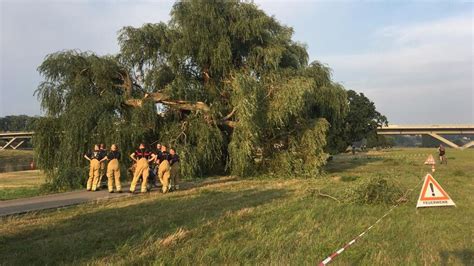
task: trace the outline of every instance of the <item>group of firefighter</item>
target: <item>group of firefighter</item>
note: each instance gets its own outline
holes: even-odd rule
[[[141,143],[136,151],[129,156],[135,163],[131,168],[133,172],[133,178],[131,183],[129,192],[133,194],[138,183],[141,177],[141,193],[148,192],[150,186],[154,186],[158,187],[156,176],[161,183],[163,193],[179,189],[180,173],[179,164],[180,160],[178,155],[172,147],[169,151],[165,145],[157,144],[155,149],[147,149],[145,144]],[[120,177],[120,163],[122,159],[121,154],[116,144],[112,144],[109,151],[107,151],[104,144],[94,145],[94,149],[83,156],[90,162],[89,176],[87,182],[87,191],[95,191],[100,189],[102,177],[106,174],[108,191],[111,193],[117,192],[122,194],[122,189]]]

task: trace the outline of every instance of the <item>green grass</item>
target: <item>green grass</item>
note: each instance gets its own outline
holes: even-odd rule
[[[32,170],[28,171],[21,171],[4,173],[0,173],[0,201],[13,199],[20,198],[30,197],[39,195],[43,193],[40,188],[41,185],[44,181],[44,177],[42,173],[38,170]]]
[[[223,179],[219,182],[165,195],[157,193],[77,206],[60,210],[34,213],[16,217],[0,218],[0,265],[62,264],[74,265],[131,264],[137,265],[148,264],[269,264],[314,265],[341,247],[372,224],[391,207],[386,204],[360,204],[347,200],[351,191],[370,179],[384,177],[404,189],[415,189],[407,197],[408,201],[402,204],[351,247],[335,259],[334,265],[360,264],[365,265],[438,265],[442,264],[473,265],[473,233],[472,235],[474,177],[473,150],[460,151],[448,150],[447,154],[455,159],[447,165],[438,166],[434,176],[453,199],[457,207],[415,209],[415,205],[421,185],[416,186],[430,168],[422,164],[429,153],[436,153],[433,149],[409,149],[372,153],[370,157],[353,159],[350,155],[336,156],[327,168],[325,177],[314,179],[274,179],[256,178],[251,180]],[[339,201],[323,195],[331,195]]]
[[[15,199],[21,198],[25,198],[37,196],[42,194],[40,188],[17,188],[13,189],[2,189],[0,192],[0,201]]]

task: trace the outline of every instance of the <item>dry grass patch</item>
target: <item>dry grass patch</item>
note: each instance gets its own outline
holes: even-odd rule
[[[174,233],[169,235],[163,239],[159,241],[159,245],[163,247],[169,247],[184,239],[190,235],[190,231],[182,228],[180,228]]]
[[[239,210],[233,212],[229,211],[227,212],[225,216],[228,217],[243,217],[248,215],[253,212],[254,212],[255,208],[251,207],[247,208],[243,208]]]
[[[31,170],[27,171],[21,171],[4,173],[0,173],[0,189],[9,188],[19,188],[34,187],[38,187],[45,181],[44,174],[37,170]]]

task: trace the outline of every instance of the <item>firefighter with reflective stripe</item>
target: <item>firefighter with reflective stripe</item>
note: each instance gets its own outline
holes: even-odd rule
[[[163,193],[167,193],[170,189],[169,185],[170,177],[170,171],[169,154],[165,145],[161,145],[161,152],[158,158],[157,157],[157,162],[159,165],[158,172],[158,176],[160,181],[162,185],[162,191]]]
[[[103,180],[106,175],[106,170],[107,172],[106,166],[106,162],[107,161],[103,160],[101,162],[100,160],[99,176],[97,184],[97,189],[100,190],[101,186],[101,181]],[[99,151],[101,154],[103,158],[105,158],[107,154],[107,152],[105,144],[100,144],[99,147]]]
[[[110,194],[114,192],[113,188],[114,182],[115,180],[115,186],[116,190],[118,193],[122,193],[120,177],[121,176],[120,171],[120,166],[119,162],[121,159],[121,154],[118,150],[118,148],[116,144],[112,144],[111,146],[111,150],[109,152],[106,157],[108,161],[107,168],[108,190]]]
[[[104,158],[102,153],[101,153],[98,145],[94,145],[94,150],[89,152],[84,155],[84,158],[88,160],[90,163],[89,177],[87,183],[87,190],[90,191],[96,191],[99,177],[100,163]]]
[[[139,177],[142,176],[141,193],[147,192],[147,184],[149,172],[149,162],[155,161],[155,155],[146,149],[145,148],[145,144],[142,143],[136,151],[129,156],[136,162],[136,166],[134,174],[130,188],[130,192],[133,193],[135,192],[135,188],[137,184]]]
[[[179,190],[180,174],[180,159],[178,155],[175,150],[176,149],[170,148],[170,152],[169,159],[171,170],[170,172],[171,176],[171,190]]]

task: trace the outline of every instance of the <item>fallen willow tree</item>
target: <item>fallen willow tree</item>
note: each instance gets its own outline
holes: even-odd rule
[[[182,159],[183,176],[192,177],[218,173],[229,173],[245,177],[260,172],[306,176],[317,175],[328,157],[324,151],[329,135],[336,135],[343,126],[340,122],[347,112],[348,105],[345,89],[332,81],[329,68],[317,62],[309,64],[306,47],[291,40],[293,31],[259,9],[252,3],[236,1],[179,1],[171,9],[171,19],[168,23],[146,24],[139,28],[125,27],[119,33],[120,53],[110,56],[99,56],[91,52],[63,51],[48,55],[38,69],[44,79],[36,92],[46,116],[37,123],[34,142],[39,164],[47,173],[53,186],[60,189],[80,186],[84,178],[85,162],[81,155],[95,143],[118,143],[126,156],[141,140],[150,143],[158,141],[176,148]]]

